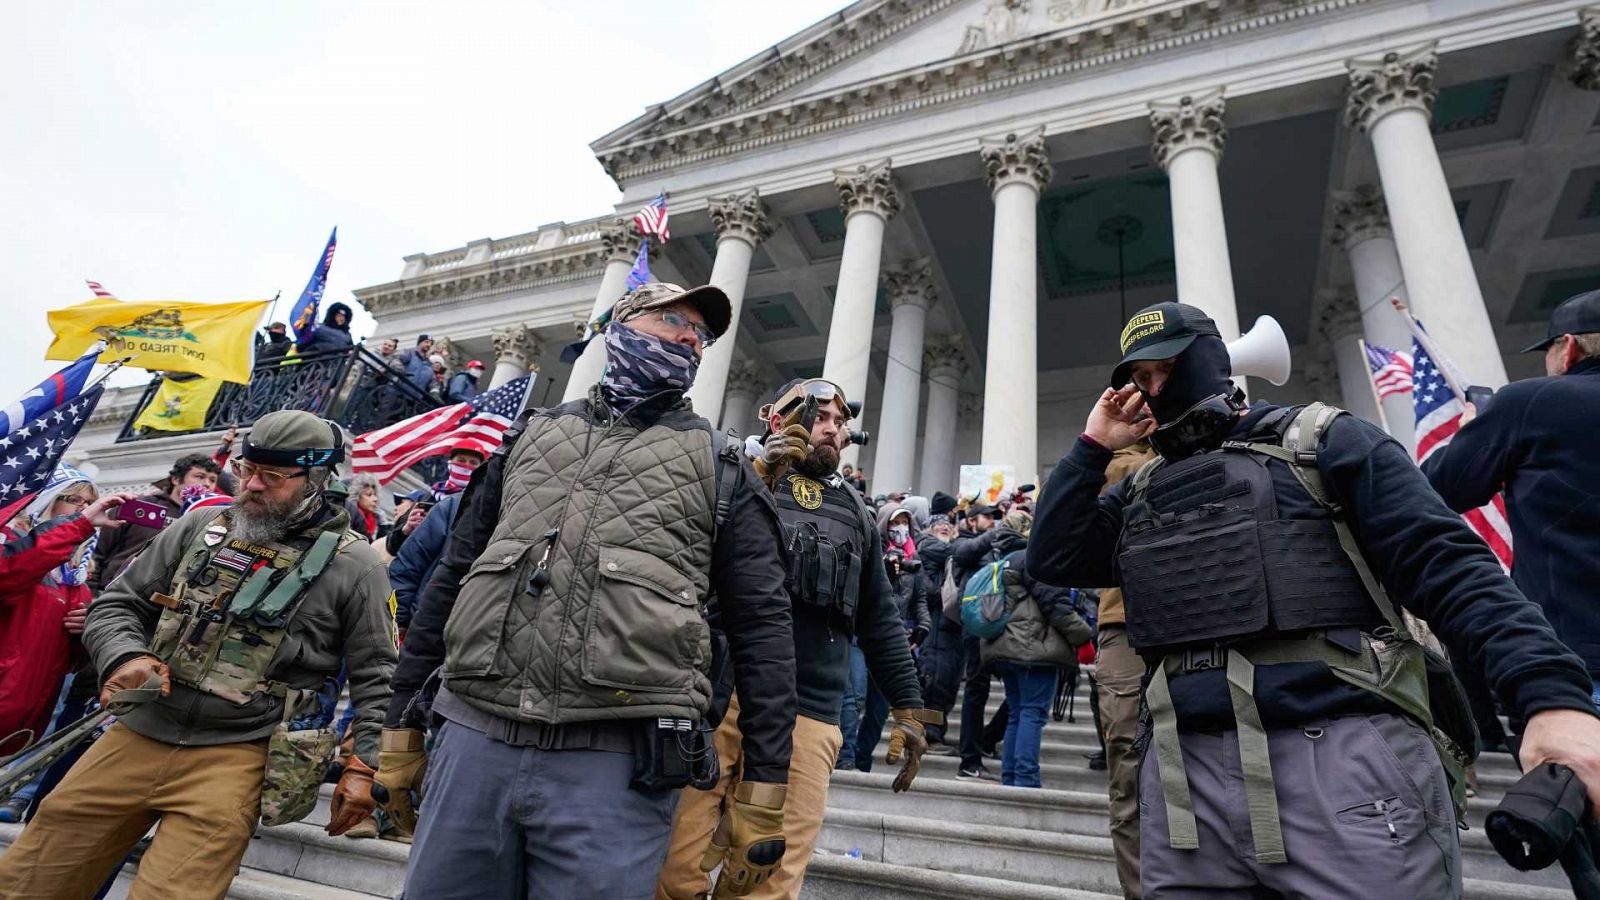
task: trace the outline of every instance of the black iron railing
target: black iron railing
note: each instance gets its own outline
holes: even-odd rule
[[[176,434],[221,431],[231,426],[248,426],[267,412],[298,408],[341,423],[355,436],[439,406],[438,402],[406,379],[402,372],[362,345],[357,345],[347,349],[289,358],[257,365],[248,384],[225,383],[209,407],[202,427],[183,432],[137,428],[133,424],[158,395],[163,376],[155,375],[116,439],[118,443],[170,436]]]

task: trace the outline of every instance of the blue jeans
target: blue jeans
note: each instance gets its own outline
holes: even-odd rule
[[[1023,787],[1041,788],[1040,755],[1043,728],[1055,694],[1059,669],[1053,665],[1032,665],[1003,661],[995,663],[994,668],[1001,676],[1010,713],[1003,742],[1002,763],[1002,784]]]
[[[842,698],[839,721],[841,732],[844,737],[835,768],[854,768],[856,764],[855,745],[862,712],[865,707],[870,681],[864,655],[858,646],[852,641],[848,654],[849,673],[846,688]]]
[[[872,682],[868,676],[869,689],[864,712],[860,716],[860,722],[855,737],[854,764],[858,771],[871,772],[875,749],[882,737],[883,728],[889,716],[889,702],[882,692]]]

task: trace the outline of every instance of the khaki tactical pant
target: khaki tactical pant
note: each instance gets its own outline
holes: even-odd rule
[[[793,732],[793,746],[784,814],[785,854],[779,867],[764,884],[746,896],[759,900],[798,899],[805,871],[817,843],[825,809],[829,782],[842,741],[839,726],[798,715]],[[735,696],[714,738],[721,770],[720,782],[710,791],[684,788],[678,804],[667,856],[659,877],[656,900],[691,900],[710,892],[711,878],[698,867],[722,814],[723,800],[732,794],[742,767],[741,734],[738,728],[738,702]]]
[[[1144,662],[1129,645],[1126,628],[1120,624],[1107,624],[1100,627],[1096,670],[1095,674],[1107,760],[1111,834],[1119,878],[1126,900],[1138,900],[1141,896],[1140,872],[1139,761],[1133,750],[1139,712],[1141,680],[1146,668]]]
[[[93,745],[42,804],[35,820],[25,827],[15,844],[0,857],[0,900],[87,900],[153,824],[160,823],[127,897],[131,900],[202,900],[226,897],[258,821],[267,741],[184,748],[152,740],[116,723]]]

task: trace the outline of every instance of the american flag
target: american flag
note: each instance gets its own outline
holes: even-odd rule
[[[644,235],[654,235],[664,242],[669,239],[668,228],[668,215],[664,193],[658,193],[658,197],[646,204],[633,218],[633,222]]]
[[[353,472],[375,474],[381,483],[392,481],[400,472],[424,458],[448,452],[451,446],[462,440],[473,440],[482,446],[486,454],[500,445],[504,433],[519,413],[534,376],[524,376],[477,397],[471,401],[438,408],[355,437],[352,454]]]
[[[93,280],[86,280],[86,283],[96,298],[116,299],[114,295],[104,288],[102,284]]]
[[[1404,353],[1374,344],[1364,342],[1367,362],[1378,395],[1380,399],[1396,394],[1410,393],[1413,389],[1413,362],[1411,357]]]
[[[1460,428],[1460,417],[1466,408],[1422,342],[1414,338],[1412,354],[1414,363],[1414,384],[1413,397],[1416,419],[1417,459],[1419,464],[1444,447]],[[1468,524],[1487,544],[1505,569],[1509,571],[1512,561],[1512,542],[1503,496],[1497,493],[1489,504],[1462,514]]]
[[[72,399],[52,408],[44,410],[18,428],[0,438],[0,503],[8,503],[37,491],[47,483],[57,464],[94,410],[104,391],[103,385],[96,385]]]

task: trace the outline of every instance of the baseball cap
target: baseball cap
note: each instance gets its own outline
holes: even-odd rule
[[[432,495],[431,492],[425,489],[418,489],[404,493],[394,493],[392,496],[393,501],[397,504],[402,501],[421,502],[430,499]]]
[[[470,369],[474,368],[481,369],[485,368],[484,364],[478,360],[472,360],[467,363],[465,368]]]
[[[1152,305],[1141,310],[1132,317],[1123,329],[1120,340],[1122,358],[1112,375],[1111,385],[1119,388],[1128,382],[1133,363],[1142,360],[1159,360],[1175,357],[1188,348],[1199,335],[1221,336],[1212,320],[1196,307],[1171,301]]]
[[[1561,302],[1552,312],[1546,338],[1526,348],[1522,352],[1544,351],[1562,334],[1579,334],[1600,333],[1600,289],[1575,295]]]
[[[732,317],[731,303],[721,288],[711,285],[687,289],[672,283],[651,282],[642,285],[619,300],[612,310],[612,320],[621,322],[638,313],[683,302],[694,306],[701,314],[714,337],[720,338],[730,326]]]
[[[969,517],[982,515],[994,518],[998,517],[999,511],[997,507],[989,505],[975,503],[968,508],[967,513]]]

